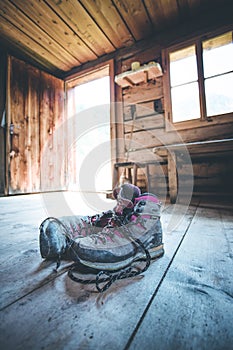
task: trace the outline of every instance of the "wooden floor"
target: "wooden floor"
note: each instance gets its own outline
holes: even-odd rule
[[[93,285],[84,286],[70,280],[67,274],[67,262],[63,262],[58,272],[54,272],[54,264],[42,261],[39,253],[38,238],[38,226],[47,215],[47,205],[41,195],[28,195],[0,199],[1,256],[1,323],[0,345],[2,350],[15,349],[31,350],[42,349],[110,349],[156,349],[161,350],[179,349],[215,349],[222,350],[233,349],[233,255],[232,251],[233,241],[233,211],[228,205],[220,206],[215,202],[198,202],[187,209],[183,206],[171,205],[163,206],[162,219],[164,233],[165,253],[164,257],[154,262],[142,276],[116,282],[106,293],[98,294]],[[83,203],[79,195],[73,199],[77,209],[82,215],[89,205]],[[93,208],[89,208],[88,214],[92,214]],[[110,199],[109,207],[114,204]]]

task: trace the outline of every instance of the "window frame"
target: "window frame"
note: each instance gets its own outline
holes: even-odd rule
[[[233,112],[214,115],[215,116],[207,116],[206,100],[205,89],[205,83],[203,61],[203,55],[202,42],[216,37],[224,34],[233,29],[230,27],[207,34],[197,36],[183,41],[170,46],[166,48],[162,51],[162,57],[164,72],[164,95],[166,123],[166,131],[170,131],[174,130],[174,127],[179,130],[212,125],[217,124],[222,124],[232,122]],[[196,51],[198,82],[199,94],[200,114],[199,118],[177,122],[173,122],[172,117],[171,83],[170,78],[170,66],[169,53],[180,50],[192,45],[195,45]]]

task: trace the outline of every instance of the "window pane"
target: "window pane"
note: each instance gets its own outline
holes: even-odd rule
[[[180,50],[170,53],[170,72],[171,86],[175,86],[195,81],[197,80],[197,69],[196,58],[195,47],[194,45],[181,50]]]
[[[209,40],[203,42],[203,53],[204,75],[205,78],[216,75],[231,71],[233,70],[233,52],[232,35],[232,31],[225,34]]]
[[[200,118],[199,94],[198,88],[198,84],[196,81],[195,83],[191,83],[186,85],[181,86],[172,88],[171,90],[172,104],[172,108],[173,122],[176,122]]]
[[[210,78],[205,81],[206,100],[207,108],[207,116],[211,116],[215,115],[233,112],[233,73],[229,73],[218,77]]]

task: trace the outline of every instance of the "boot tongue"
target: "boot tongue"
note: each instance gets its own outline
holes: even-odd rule
[[[131,184],[123,184],[119,189],[115,190],[114,195],[117,200],[117,204],[114,210],[116,213],[122,215],[125,208],[130,209],[132,209],[134,206],[134,202],[135,198],[139,196],[141,193],[139,188],[138,187]]]
[[[136,198],[135,199],[135,204],[140,201],[143,200],[150,201],[161,205],[161,203],[158,198],[154,195],[149,193],[144,193],[146,194],[143,194],[140,196]]]
[[[128,209],[132,209],[134,206],[133,202],[130,200],[122,198],[118,198],[116,206],[114,208],[114,212],[118,214],[118,215],[122,215],[123,214],[123,210],[127,208]]]

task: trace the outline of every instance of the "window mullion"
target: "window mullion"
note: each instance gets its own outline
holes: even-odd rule
[[[205,88],[204,83],[204,76],[203,59],[203,55],[202,44],[200,40],[198,40],[196,44],[196,50],[197,62],[198,76],[199,96],[200,100],[200,104],[201,120],[206,120],[207,116],[206,105]]]

